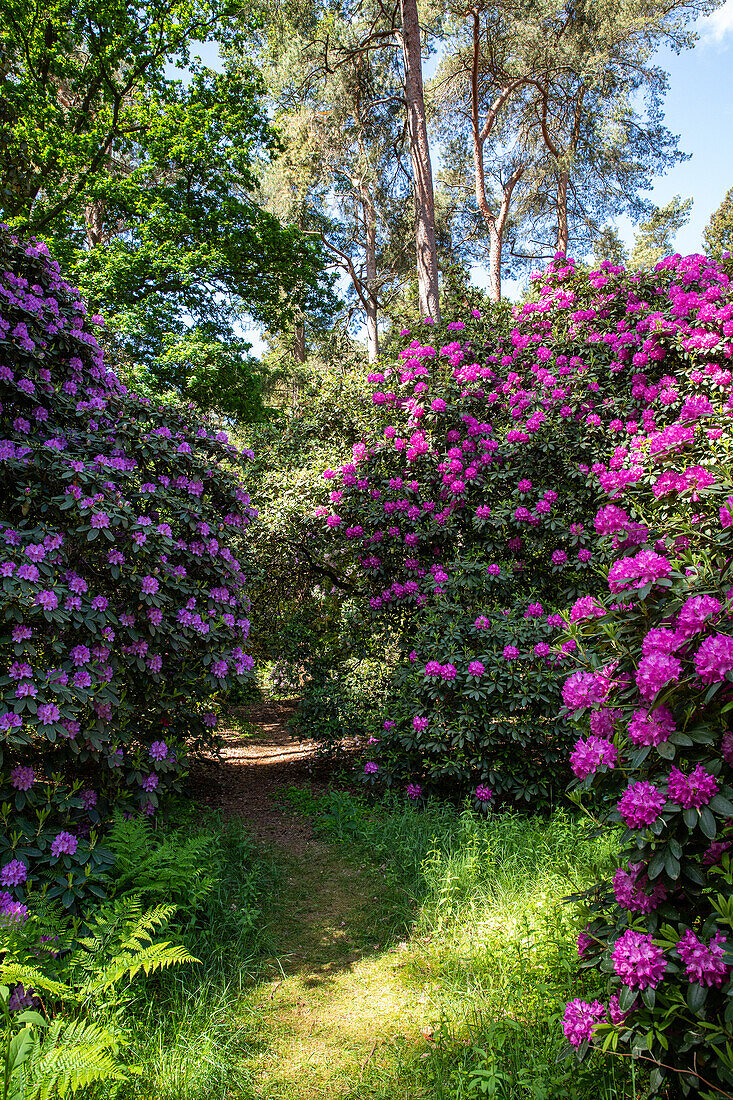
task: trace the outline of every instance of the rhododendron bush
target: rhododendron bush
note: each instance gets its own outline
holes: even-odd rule
[[[95,842],[95,825],[114,808],[154,814],[162,791],[178,784],[187,747],[209,743],[217,720],[211,705],[214,695],[248,674],[252,661],[243,648],[249,627],[241,566],[229,548],[230,533],[245,525],[253,513],[236,471],[244,460],[216,425],[130,395],[105,365],[94,332],[100,318],[89,318],[77,292],[66,285],[42,245],[23,246],[0,232],[0,562],[4,668],[0,683],[1,770],[0,899],[4,908],[22,906],[27,888],[44,883],[69,906],[84,888],[96,889],[107,857]]]
[[[448,341],[409,334],[398,365],[372,376],[379,431],[355,447],[352,464],[326,473],[331,503],[321,509],[325,536],[363,580],[372,614],[400,624],[404,648],[392,707],[374,736],[365,767],[367,781],[409,784],[408,795],[441,787],[472,794],[478,804],[527,795],[539,805],[561,787],[565,767],[575,775],[576,797],[597,820],[623,827],[623,849],[616,874],[581,899],[588,922],[579,939],[580,965],[596,969],[607,988],[595,1002],[572,1001],[563,1024],[569,1042],[581,1055],[594,1043],[653,1061],[653,1085],[704,1092],[733,1091],[731,968],[733,964],[733,792],[731,788],[733,687],[733,473],[731,466],[733,295],[730,260],[723,267],[699,257],[669,257],[652,272],[626,273],[607,264],[585,276],[559,256],[506,326],[475,316],[454,323]]]
[[[609,570],[603,615],[579,621],[571,628],[578,668],[562,685],[566,712],[580,734],[571,758],[580,802],[590,787],[606,806],[605,819],[624,828],[617,872],[581,899],[588,922],[578,941],[582,964],[607,974],[607,1001],[593,1009],[578,1000],[568,1006],[563,1028],[571,1044],[582,1052],[589,1042],[643,1054],[680,1073],[682,1088],[719,1096],[711,1086],[729,1093],[733,1086],[731,970],[733,963],[733,788],[730,781],[733,762],[733,564],[730,502],[733,495],[733,467],[730,460],[730,373],[726,370],[699,371],[690,363],[685,381],[694,395],[680,398],[678,421],[669,428],[637,434],[637,475],[616,498],[612,521],[598,524],[616,559]],[[633,523],[644,526],[644,548],[627,547],[626,533]],[[685,488],[690,467],[705,474],[705,489]]]

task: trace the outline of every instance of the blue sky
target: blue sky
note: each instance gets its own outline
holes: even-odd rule
[[[733,0],[729,1],[712,16],[698,22],[699,41],[694,49],[677,55],[668,50],[660,51],[657,62],[669,73],[670,85],[665,101],[665,123],[672,132],[679,136],[679,149],[692,155],[690,159],[676,166],[657,181],[650,196],[657,205],[662,206],[676,194],[695,199],[689,223],[677,234],[676,249],[683,253],[700,252],[703,229],[733,183]],[[629,243],[633,234],[632,226],[619,224],[619,230]]]

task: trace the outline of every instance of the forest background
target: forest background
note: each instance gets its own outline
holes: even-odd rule
[[[118,3],[36,5],[13,0],[0,44],[4,81],[0,122],[3,168],[0,217],[46,240],[108,327],[106,351],[122,374],[156,393],[175,393],[249,423],[265,418],[264,406],[287,407],[300,365],[378,352],[379,341],[417,315],[411,150],[417,148],[407,125],[400,5],[293,3],[289,5],[141,4],[134,13]],[[726,129],[725,71],[731,20],[730,3],[676,3],[460,5],[423,5],[415,29],[424,77],[425,150],[434,194],[434,265],[444,293],[474,285],[493,299],[520,296],[530,271],[548,261],[558,247],[581,259],[649,266],[679,243],[687,252],[702,249],[702,228],[717,208],[728,213],[729,150],[716,136]],[[717,248],[730,231],[723,212]]]

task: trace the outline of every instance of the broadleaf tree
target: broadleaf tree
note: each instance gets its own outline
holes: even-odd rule
[[[323,308],[330,295],[319,245],[264,210],[255,200],[258,174],[280,143],[266,113],[262,79],[252,65],[230,72],[213,72],[191,56],[191,42],[218,39],[235,45],[241,33],[225,0],[143,0],[132,6],[121,0],[11,0],[0,35],[3,81],[0,90],[0,146],[3,150],[1,215],[22,233],[44,237],[85,292],[91,308],[104,312],[108,320],[107,344],[120,364],[147,370],[152,385],[214,402],[222,410],[252,416],[258,412],[256,363],[249,358],[244,326],[250,321],[277,328],[304,304]]]

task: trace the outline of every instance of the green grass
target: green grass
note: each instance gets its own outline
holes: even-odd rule
[[[242,823],[215,826],[211,891],[194,925],[182,928],[186,943],[202,964],[141,985],[127,1021],[131,1059],[143,1064],[143,1074],[116,1094],[117,1100],[402,1100],[468,1100],[486,1095],[501,1100],[641,1100],[646,1090],[630,1064],[595,1055],[582,1065],[559,1059],[563,1044],[560,1021],[566,1000],[596,992],[579,978],[575,946],[579,916],[561,900],[613,864],[614,837],[592,837],[583,823],[560,813],[547,820],[482,816],[436,804],[419,808],[394,799],[373,806],[357,795],[335,791],[316,796],[304,788],[288,788],[278,801],[312,817],[318,839],[304,851],[265,852],[253,846]]]
[[[409,978],[423,984],[423,997],[434,1037],[428,1052],[406,1053],[401,1072],[412,1078],[414,1091],[405,1095],[454,1098],[488,1095],[505,1098],[630,1098],[644,1095],[633,1067],[596,1055],[582,1065],[558,1059],[565,1044],[559,1024],[567,1001],[576,996],[594,996],[597,991],[578,973],[576,939],[581,926],[577,912],[562,899],[591,883],[603,869],[612,870],[617,843],[614,834],[594,835],[583,820],[558,812],[549,819],[504,815],[488,818],[435,803],[420,810],[396,798],[375,806],[351,794],[332,791],[311,802],[318,832],[344,850],[368,857],[399,890],[398,920],[414,913],[404,951]],[[284,799],[297,806],[303,795],[284,791]]]

